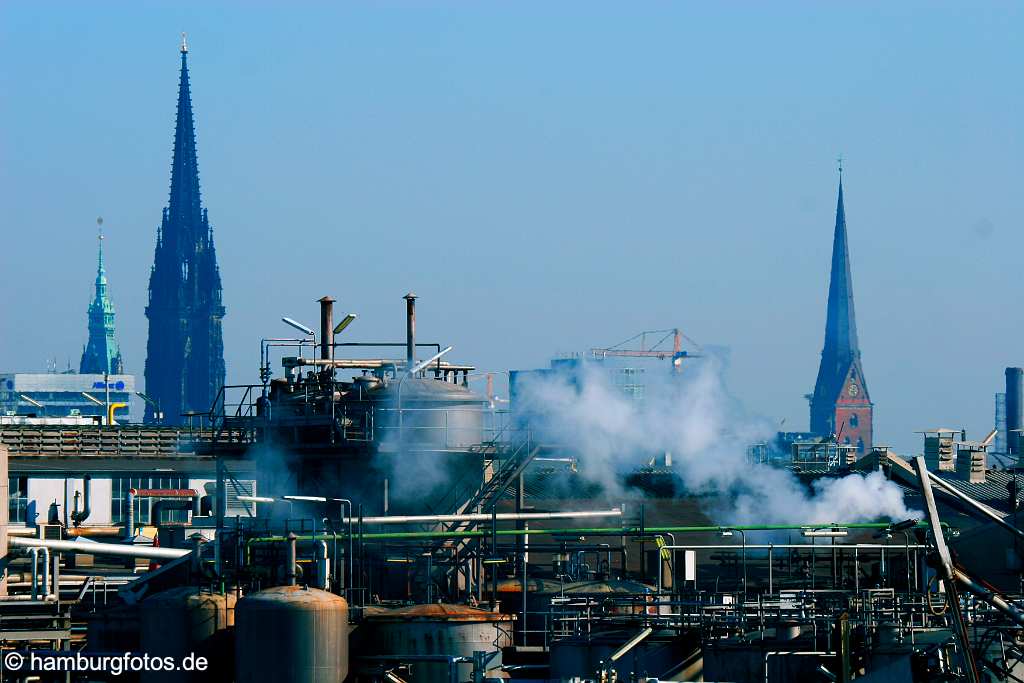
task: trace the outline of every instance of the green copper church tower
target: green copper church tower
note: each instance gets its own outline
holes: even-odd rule
[[[99,233],[98,263],[94,297],[88,309],[88,325],[89,335],[87,344],[84,348],[79,371],[84,374],[123,374],[123,364],[121,354],[115,336],[115,312],[114,307],[108,296],[108,285],[104,266],[103,247],[103,233]]]

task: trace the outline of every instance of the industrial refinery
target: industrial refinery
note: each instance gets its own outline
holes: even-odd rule
[[[88,306],[75,322],[86,342],[57,335],[55,283],[32,283],[40,297],[8,296],[8,306],[39,306],[46,338],[81,363],[0,358],[0,683],[140,681],[235,683],[713,683],[887,683],[1024,681],[1024,372],[1019,355],[969,351],[986,376],[985,393],[956,400],[984,407],[985,430],[964,427],[942,397],[911,385],[897,401],[890,375],[941,336],[919,330],[921,349],[893,351],[901,314],[869,308],[900,297],[913,278],[859,266],[884,239],[860,239],[863,167],[838,162],[823,194],[792,213],[814,213],[812,237],[775,232],[790,257],[754,282],[737,276],[747,244],[698,257],[717,264],[701,291],[634,297],[618,308],[584,291],[601,280],[644,280],[655,249],[622,250],[613,269],[586,271],[593,254],[578,243],[550,269],[568,271],[562,289],[533,293],[530,267],[517,272],[514,287],[486,291],[487,311],[463,309],[471,240],[426,216],[412,236],[374,225],[309,239],[304,224],[267,229],[288,234],[288,251],[263,246],[257,227],[240,240],[228,225],[249,216],[227,198],[256,176],[232,157],[230,128],[258,120],[271,131],[280,112],[207,96],[213,134],[199,138],[193,104],[193,50],[204,43],[183,34],[168,50],[162,87],[168,99],[177,73],[169,197],[146,232],[146,255],[133,246],[129,258],[143,263],[148,287],[124,263],[132,239],[89,213]],[[763,391],[782,405],[793,397],[804,417],[796,425],[747,397],[754,380],[732,381],[729,328],[707,322],[741,318],[764,367],[799,356],[802,375]],[[504,347],[488,340],[530,327],[515,316],[547,299],[567,299],[564,329],[528,330]],[[287,197],[285,172],[243,190],[266,210],[307,201],[301,187]],[[206,34],[210,68],[236,69],[240,89],[253,74]],[[986,330],[991,342],[1019,330],[1019,305]],[[748,320],[755,308],[777,308],[778,328],[764,330]],[[330,102],[330,93],[292,92],[309,113]],[[213,159],[209,193],[200,196],[199,148]],[[942,335],[966,316],[941,301]],[[571,309],[601,322],[572,337]],[[527,252],[539,272],[558,237]],[[693,324],[687,309],[713,299],[712,314]],[[905,424],[910,401],[935,423]],[[800,316],[770,298],[801,297]],[[248,270],[258,285],[236,288],[231,279]],[[248,325],[232,327],[232,314],[255,308]],[[854,307],[854,275],[870,306]],[[400,110],[382,96],[378,118]],[[948,280],[952,259],[928,274]],[[500,242],[510,265],[519,245]],[[650,278],[686,278],[683,267]],[[138,132],[151,156],[163,148]],[[367,175],[392,178],[363,159]],[[992,239],[984,224],[969,239]],[[35,334],[12,327],[4,337]],[[341,116],[324,129],[351,124]]]
[[[715,511],[741,493],[694,489],[688,467],[663,451],[611,473],[620,483],[599,480],[588,445],[558,440],[527,387],[563,375],[581,401],[591,379],[581,368],[616,377],[623,373],[603,366],[612,350],[550,371],[517,374],[517,396],[508,407],[467,387],[474,367],[451,359],[452,345],[416,338],[417,296],[404,295],[405,339],[388,342],[345,342],[353,316],[335,316],[333,297],[319,298],[319,329],[286,319],[300,336],[262,339],[259,383],[224,387],[210,412],[191,426],[31,423],[3,427],[2,478],[27,491],[5,490],[3,510],[17,513],[2,529],[8,549],[2,633],[10,652],[38,648],[53,657],[128,652],[174,662],[201,655],[210,665],[203,673],[128,671],[141,680],[294,681],[668,680],[691,681],[1011,680],[1019,673],[1024,615],[1013,596],[1020,593],[1016,466],[989,467],[994,434],[979,442],[942,428],[923,433],[923,455],[904,457],[883,446],[862,455],[835,435],[789,446],[752,445],[743,460],[750,472],[828,497],[828,486],[865,487],[880,511],[894,493],[917,517],[868,521],[821,517],[779,524],[766,508],[759,523],[723,525]],[[1020,430],[1021,369],[1007,369],[1008,433]],[[636,386],[609,383],[609,390],[635,402]],[[698,354],[653,351],[667,358],[697,364]],[[48,496],[54,499],[47,513],[35,508]]]

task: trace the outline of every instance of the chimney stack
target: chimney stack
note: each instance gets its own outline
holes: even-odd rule
[[[1022,437],[1020,432],[1015,430],[1021,430],[1024,425],[1024,369],[1017,367],[1009,367],[1005,369],[1006,387],[1005,402],[1006,418],[1006,440],[1008,453],[1017,455],[1019,459],[1022,455]]]
[[[986,451],[984,446],[972,443],[960,443],[958,447],[955,467],[958,478],[969,483],[986,483]]]
[[[942,429],[925,432],[925,457],[929,472],[953,472],[956,468],[956,457],[954,436],[957,432]]]
[[[410,292],[403,297],[407,303],[407,329],[406,352],[406,370],[407,372],[413,368],[415,357],[415,307],[416,295]]]
[[[320,326],[321,330],[320,351],[320,358],[324,360],[330,360],[332,356],[333,346],[333,304],[336,300],[327,295],[318,300],[320,304]]]

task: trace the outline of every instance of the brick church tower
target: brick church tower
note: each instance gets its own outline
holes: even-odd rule
[[[818,375],[810,407],[810,431],[820,436],[836,435],[839,442],[856,445],[860,454],[871,449],[873,438],[873,408],[862,368],[856,328],[851,270],[843,197],[842,172],[841,167],[828,297],[825,338]]]

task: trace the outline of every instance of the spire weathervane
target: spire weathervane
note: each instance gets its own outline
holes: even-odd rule
[[[188,47],[186,33],[182,31],[181,36],[182,37],[180,50],[183,54],[188,52]]]
[[[843,157],[841,153],[837,158],[838,170],[840,182],[842,180],[843,166]]]

